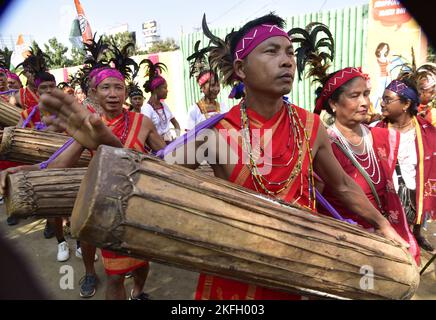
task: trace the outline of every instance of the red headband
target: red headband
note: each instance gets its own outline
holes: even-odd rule
[[[211,79],[214,75],[211,71],[205,73],[198,79],[198,83],[200,87],[203,87],[204,84]]]
[[[320,96],[316,101],[316,105],[315,108],[314,113],[320,114],[323,108],[324,103],[329,99],[336,90],[350,80],[357,77],[361,77],[367,80],[369,75],[362,73],[361,67],[355,68],[357,67],[347,67],[335,73],[327,82],[324,86]]]

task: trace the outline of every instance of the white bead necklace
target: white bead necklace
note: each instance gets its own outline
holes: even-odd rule
[[[354,160],[360,163],[363,168],[368,174],[372,182],[376,185],[380,183],[381,179],[380,168],[370,139],[369,130],[362,125],[360,125],[361,130],[362,134],[362,140],[364,144],[364,148],[361,154],[358,153],[353,150],[352,146],[359,146],[362,142],[357,145],[351,144],[348,140],[333,123],[332,129],[335,133],[339,141],[347,150]],[[367,162],[366,166],[361,164]]]

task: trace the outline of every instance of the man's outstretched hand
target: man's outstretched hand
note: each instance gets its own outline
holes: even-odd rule
[[[89,149],[95,150],[99,145],[103,144],[118,147],[123,147],[118,138],[113,134],[109,128],[105,126],[99,115],[93,114],[84,107],[73,97],[64,93],[63,91],[56,89],[49,95],[42,95],[40,99],[40,106],[42,110],[52,115],[44,117],[44,121],[47,125],[52,126],[60,130],[65,131],[83,146]]]

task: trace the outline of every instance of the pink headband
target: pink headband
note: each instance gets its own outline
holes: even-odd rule
[[[14,73],[8,72],[7,73],[7,77],[11,79],[13,79],[17,81],[21,84],[21,81],[18,75]]]
[[[4,68],[0,67],[0,72],[6,73],[7,75],[8,71],[8,70]]]
[[[34,80],[35,86],[37,88],[39,87],[41,83],[46,82],[54,82],[56,85],[56,81],[52,80],[46,80],[37,78],[37,79]]]
[[[40,87],[39,86],[43,81],[40,79],[35,79],[34,82],[36,88]]]
[[[204,84],[211,79],[214,75],[214,73],[210,71],[204,74],[198,79],[198,83],[200,87],[203,87]]]
[[[234,60],[242,60],[257,47],[261,43],[269,38],[277,36],[283,36],[290,39],[289,35],[285,31],[281,29],[276,25],[269,25],[265,24],[251,28],[238,43],[235,50]]]
[[[110,77],[115,78],[123,82],[125,81],[125,78],[124,77],[118,70],[114,69],[110,69],[106,68],[106,69],[101,70],[96,74],[94,78],[95,78],[94,88],[98,88],[96,87],[104,80]]]
[[[158,75],[152,81],[150,87],[151,92],[161,85],[162,85],[166,83],[166,80],[162,77]]]
[[[89,79],[90,80],[91,80],[101,71],[105,69],[108,69],[108,67],[100,67],[95,69],[94,69],[90,72],[88,77]]]
[[[21,88],[22,87],[23,87],[21,80],[17,74],[9,72],[7,72],[7,75],[8,79],[12,79],[18,82]]]
[[[316,105],[315,108],[314,113],[320,114],[323,108],[324,103],[329,99],[336,90],[350,80],[356,77],[361,77],[367,80],[369,79],[368,75],[363,73],[361,67],[356,68],[354,67],[347,67],[335,73],[327,82],[324,86],[320,96],[316,101]]]

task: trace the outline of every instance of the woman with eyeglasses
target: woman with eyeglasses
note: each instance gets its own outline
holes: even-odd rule
[[[419,248],[407,223],[406,216],[399,197],[393,186],[392,178],[395,166],[399,142],[399,134],[394,131],[380,128],[370,128],[365,125],[370,105],[370,88],[368,75],[362,72],[361,68],[349,67],[327,74],[329,63],[326,59],[333,60],[333,50],[327,56],[324,50],[317,49],[315,32],[321,28],[329,36],[331,43],[330,48],[334,48],[333,40],[329,31],[326,27],[315,25],[313,31],[301,32],[297,31],[292,34],[293,38],[300,43],[297,53],[297,63],[300,67],[299,72],[303,72],[305,64],[309,65],[308,75],[321,85],[316,91],[316,102],[314,113],[319,114],[323,111],[329,114],[331,118],[327,131],[330,144],[336,158],[343,169],[359,186],[373,206],[385,217],[396,231],[409,245],[409,250],[418,264],[420,255]],[[330,188],[324,188],[329,183],[320,179],[317,183],[317,188],[328,201],[340,214],[344,219],[351,219],[367,230],[374,231],[372,225],[360,217],[349,207],[342,204],[339,194]],[[330,215],[328,211],[318,204],[317,208],[320,213]],[[347,193],[351,192],[347,187],[341,191]],[[308,32],[312,35],[307,38]]]
[[[393,129],[401,134],[398,156],[398,161],[394,175],[394,184],[400,195],[409,223],[413,225],[413,232],[419,245],[426,251],[434,252],[434,247],[421,233],[422,226],[427,220],[436,218],[436,165],[435,161],[436,145],[436,129],[427,121],[421,117],[417,117],[418,107],[420,101],[418,92],[414,82],[406,78],[392,81],[385,90],[382,99],[382,113],[384,120],[378,123],[377,127]]]
[[[327,129],[334,154],[346,173],[358,184],[376,209],[386,217],[393,227],[410,245],[409,250],[419,265],[420,252],[418,246],[407,223],[405,212],[393,184],[392,177],[394,172],[400,137],[395,131],[378,128],[370,128],[364,125],[370,104],[367,75],[358,68],[345,68],[320,79],[322,85],[317,91],[315,114],[324,110],[332,116],[334,121],[332,125]],[[366,229],[371,230],[372,226],[358,216],[338,200],[338,195],[328,188],[322,189],[322,181],[319,187],[323,195],[344,218],[353,220]],[[327,214],[326,210],[318,206],[319,212]]]

